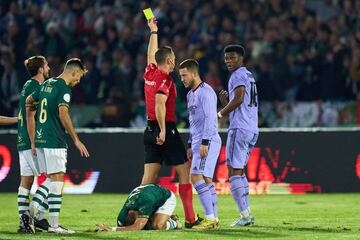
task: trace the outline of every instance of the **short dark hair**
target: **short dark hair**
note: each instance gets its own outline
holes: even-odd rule
[[[227,45],[224,49],[224,53],[235,52],[240,55],[243,56],[245,55],[245,51],[244,47],[240,46],[242,45],[234,44],[229,44],[231,45]]]
[[[193,59],[188,59],[184,60],[184,61],[180,63],[179,68],[179,69],[183,69],[186,68],[191,71],[194,72],[198,72],[199,70],[199,62],[198,64],[197,60]]]
[[[31,76],[32,77],[38,74],[38,72],[39,68],[44,67],[45,63],[45,57],[43,56],[32,56],[24,61],[24,64],[28,72]]]
[[[128,226],[133,225],[136,219],[132,216],[129,216],[129,215],[124,219],[123,226]]]
[[[82,70],[86,72],[86,70],[83,64],[80,59],[76,58],[72,58],[68,60],[65,65],[64,69],[66,70],[75,69],[73,70],[78,69]]]
[[[171,47],[169,46],[163,46],[165,47],[161,47],[156,51],[155,55],[155,59],[157,63],[157,64],[161,64],[165,63],[166,59],[173,51]]]
[[[133,210],[134,211],[128,211],[128,213],[122,224],[124,225],[122,226],[128,226],[133,225],[138,215],[138,212]]]

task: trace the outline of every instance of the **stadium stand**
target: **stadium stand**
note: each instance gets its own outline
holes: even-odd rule
[[[265,127],[328,126],[356,125],[360,123],[360,1],[302,0],[287,1],[275,0],[264,1],[198,0],[172,0],[148,1],[90,0],[58,1],[50,0],[14,1],[2,0],[0,4],[0,115],[16,115],[20,87],[28,78],[23,64],[24,58],[37,54],[45,55],[49,60],[52,76],[58,75],[64,61],[70,57],[82,58],[89,72],[80,86],[74,89],[74,103],[79,110],[88,107],[95,110],[83,120],[79,119],[76,126],[142,127],[145,122],[142,76],[146,62],[146,46],[149,35],[141,9],[152,7],[159,22],[160,45],[170,44],[175,50],[178,61],[191,56],[199,60],[202,78],[218,91],[226,87],[228,74],[223,63],[222,54],[223,46],[235,42],[243,44],[246,49],[246,65],[255,73],[259,93],[261,120],[260,125]],[[181,126],[186,126],[185,90],[177,77],[179,101],[177,105],[178,117]],[[79,118],[87,111],[73,113]]]

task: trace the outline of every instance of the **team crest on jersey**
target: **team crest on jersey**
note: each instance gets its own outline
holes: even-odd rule
[[[68,102],[69,104],[70,100],[70,94],[66,93],[63,97],[64,101]]]
[[[42,138],[43,134],[42,129],[36,131],[36,136],[38,139]]]

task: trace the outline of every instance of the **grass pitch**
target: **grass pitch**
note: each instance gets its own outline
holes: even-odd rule
[[[218,205],[221,228],[217,230],[209,230],[203,231],[197,230],[157,231],[121,232],[94,232],[96,223],[103,223],[114,226],[118,212],[127,195],[111,194],[73,195],[64,195],[60,218],[61,224],[76,231],[74,235],[57,235],[45,233],[38,233],[31,235],[17,234],[18,221],[17,212],[17,195],[13,193],[1,193],[0,198],[0,239],[57,239],[61,240],[74,239],[157,239],[197,239],[201,240],[224,239],[354,239],[360,239],[360,194],[320,194],[298,195],[273,195],[251,196],[251,205],[253,214],[255,218],[255,225],[248,227],[229,227],[230,223],[238,216],[237,208],[231,196],[219,196]],[[197,196],[193,195],[196,211],[202,214],[202,210]],[[178,197],[177,214],[183,219],[182,203]]]

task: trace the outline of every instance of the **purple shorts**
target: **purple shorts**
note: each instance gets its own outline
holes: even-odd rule
[[[216,142],[214,141],[210,141],[209,144],[208,153],[207,157],[203,158],[200,157],[200,143],[192,146],[192,150],[193,154],[191,166],[191,174],[197,174],[202,175],[209,178],[213,178],[214,172],[216,166],[220,151],[221,147],[221,143]]]
[[[249,131],[242,129],[229,129],[228,134],[226,148],[226,163],[233,168],[238,169],[243,169],[247,164],[248,159],[256,143],[258,138],[258,134],[253,133]]]

